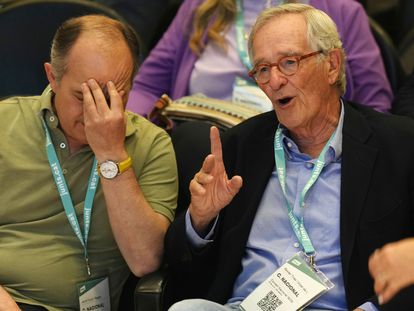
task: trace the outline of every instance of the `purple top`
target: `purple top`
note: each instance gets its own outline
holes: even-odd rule
[[[347,89],[344,98],[359,102],[380,111],[390,111],[392,99],[391,88],[386,76],[379,49],[371,32],[366,14],[362,6],[354,0],[310,0],[309,4],[325,12],[335,21],[347,55],[346,72]],[[176,99],[189,94],[189,82],[195,63],[198,58],[190,49],[188,43],[192,28],[192,18],[194,10],[203,0],[185,0],[181,6],[170,26],[157,45],[143,63],[134,81],[127,106],[128,109],[142,115],[149,114],[156,100],[164,93],[168,94],[171,98]],[[227,82],[233,84],[234,77]]]
[[[208,42],[203,52],[194,64],[189,81],[188,94],[202,93],[209,97],[214,98],[231,101],[233,93],[233,82],[236,76],[248,81],[255,83],[248,75],[249,68],[243,63],[239,54],[236,37],[236,23],[233,23],[224,34],[224,38],[226,43],[226,51],[214,43]],[[243,1],[243,23],[245,35],[250,33],[252,27],[261,11],[266,8],[271,4],[272,6],[280,4],[283,0],[257,0],[253,1]],[[244,42],[247,49],[247,35]],[[273,109],[269,99],[269,103],[268,108]],[[264,92],[262,96],[266,97]]]

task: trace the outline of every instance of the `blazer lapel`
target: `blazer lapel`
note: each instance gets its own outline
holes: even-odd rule
[[[275,117],[271,115],[266,115],[267,119],[262,122],[266,126],[252,127],[254,134],[244,140],[241,149],[236,151],[238,153],[237,162],[234,168],[237,174],[243,178],[243,186],[239,193],[233,201],[228,211],[232,216],[226,218],[228,226],[238,226],[241,231],[246,231],[250,232],[250,228],[261,199],[274,167],[273,144],[274,134],[278,124]],[[272,122],[269,122],[269,117]]]
[[[344,106],[345,110],[343,132],[343,147],[341,171],[341,200],[340,223],[340,238],[344,280],[346,286],[350,261],[356,237],[356,233],[359,222],[360,214],[365,202],[378,150],[375,147],[368,145],[369,139],[373,134],[362,115],[354,108],[350,104],[345,102]]]
[[[262,196],[270,178],[272,172],[275,165],[273,153],[273,135],[264,137],[263,137],[251,143],[250,145],[246,146],[246,153],[242,163],[243,171],[243,178],[247,181],[245,194],[252,198],[248,201],[252,204],[248,208],[254,215],[260,203]],[[276,131],[276,125],[273,133]]]

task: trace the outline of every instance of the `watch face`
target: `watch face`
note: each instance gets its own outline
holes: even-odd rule
[[[104,178],[111,179],[115,178],[118,174],[118,167],[116,163],[112,161],[106,161],[101,164],[100,165],[100,173]]]

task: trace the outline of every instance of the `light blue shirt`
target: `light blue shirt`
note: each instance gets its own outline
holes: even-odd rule
[[[336,286],[313,302],[306,310],[348,310],[346,300],[342,271],[340,241],[340,204],[342,133],[344,110],[342,105],[341,115],[336,133],[325,156],[326,164],[318,179],[308,193],[305,199],[304,220],[305,226],[316,251],[316,263],[318,267]],[[238,304],[243,300],[260,284],[270,275],[301,249],[290,223],[285,202],[276,171],[274,170],[266,188],[256,214],[246,247],[246,253],[242,261],[242,270],[235,282],[232,297],[227,303],[231,304]],[[300,218],[299,196],[306,183],[310,178],[315,160],[300,152],[293,140],[286,136],[286,129],[283,134],[283,142],[285,151],[287,175],[286,180],[286,187],[287,197],[296,215]],[[187,233],[195,246],[200,247],[208,243],[211,232],[203,239],[196,235],[187,214]],[[360,308],[367,311],[373,311],[377,310],[372,303],[365,303]]]

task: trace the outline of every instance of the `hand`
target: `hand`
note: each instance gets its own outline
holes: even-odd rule
[[[388,302],[398,291],[407,286],[414,283],[414,271],[413,267],[414,263],[414,238],[411,238],[388,244],[374,252],[369,259],[369,270],[374,279],[374,289],[379,298],[380,304]]]
[[[84,120],[86,137],[89,145],[93,151],[99,162],[109,159],[119,161],[126,159],[127,155],[124,145],[126,126],[126,120],[122,98],[124,91],[118,93],[112,81],[107,82],[107,89],[110,100],[110,107],[101,88],[93,78],[84,83],[82,84],[82,88],[84,107]]]
[[[203,163],[201,170],[196,174],[190,183],[191,201],[189,209],[193,226],[198,233],[202,233],[213,219],[219,214],[220,210],[227,206],[238,192],[242,185],[242,178],[239,176],[234,176],[229,181],[224,165],[222,155],[222,148],[218,129],[212,126],[210,132],[211,150],[211,154],[207,156]]]

